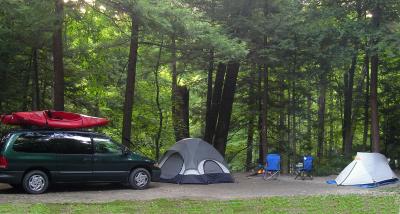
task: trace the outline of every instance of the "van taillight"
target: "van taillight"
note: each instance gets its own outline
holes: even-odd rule
[[[0,168],[3,168],[4,169],[8,167],[8,163],[7,159],[3,156],[0,156]]]

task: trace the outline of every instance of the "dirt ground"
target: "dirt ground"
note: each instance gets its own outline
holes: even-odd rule
[[[277,196],[307,195],[348,194],[390,194],[382,192],[382,188],[389,188],[396,187],[400,188],[400,184],[395,184],[377,188],[369,189],[354,187],[346,187],[326,184],[327,180],[333,179],[336,177],[316,177],[312,180],[294,180],[294,177],[286,176],[280,176],[278,180],[273,180],[265,181],[260,177],[248,177],[245,173],[234,174],[235,179],[235,183],[214,184],[206,185],[184,185],[161,183],[152,183],[149,189],[140,191],[129,189],[120,185],[113,184],[63,185],[52,186],[46,194],[38,195],[32,195],[26,194],[21,190],[17,190],[12,188],[6,184],[0,184],[0,203],[58,203],[81,202],[89,203],[96,202],[108,202],[116,200],[147,200],[163,198],[179,198],[202,199],[218,199],[223,200],[232,199],[262,197]]]

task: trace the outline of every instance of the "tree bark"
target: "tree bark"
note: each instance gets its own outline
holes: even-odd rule
[[[350,156],[352,151],[352,137],[353,139],[352,132],[353,134],[352,129],[353,128],[352,121],[352,113],[353,95],[354,75],[356,67],[357,59],[357,55],[353,56],[351,65],[348,71],[345,73],[344,78],[345,83],[344,94],[345,94],[344,99],[344,109],[343,130],[344,152],[345,156]]]
[[[209,113],[209,116],[207,117],[206,124],[204,139],[205,141],[211,143],[209,144],[213,144],[213,140],[215,133],[215,129],[217,122],[219,109],[220,109],[221,98],[222,90],[223,90],[224,78],[226,71],[226,65],[223,63],[219,63],[218,66],[216,75],[215,80],[214,87],[212,95],[211,105]]]
[[[219,111],[218,118],[217,126],[213,143],[214,147],[220,152],[222,156],[225,156],[225,152],[229,130],[230,123],[232,110],[236,88],[236,84],[239,70],[240,64],[236,62],[230,62],[227,67],[227,71],[225,79],[224,86],[221,99],[221,103]]]
[[[176,141],[182,140],[182,139],[190,137],[189,130],[189,91],[186,86],[177,86],[176,88],[175,111],[175,121],[178,123],[174,124]]]
[[[135,14],[131,14],[131,30],[130,47],[127,72],[126,88],[124,105],[123,114],[123,124],[122,137],[122,141],[124,145],[129,146],[131,141],[132,129],[132,116],[134,97],[135,87],[136,71],[136,67],[138,55],[138,50],[139,44],[138,46],[139,34],[139,22],[138,18]]]
[[[55,14],[56,18],[55,25],[55,29],[53,33],[53,59],[54,63],[53,64],[54,68],[53,93],[53,107],[55,110],[64,111],[64,76],[63,53],[62,29],[63,23],[63,0],[55,0]]]
[[[39,79],[38,56],[38,50],[39,49],[35,48],[33,50],[33,61],[32,80],[32,109],[33,111],[41,109],[40,108],[40,100],[39,93],[40,95],[39,83]]]

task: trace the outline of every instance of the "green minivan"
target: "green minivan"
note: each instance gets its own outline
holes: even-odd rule
[[[39,194],[45,192],[52,183],[75,183],[98,182],[104,183],[117,182],[126,184],[135,189],[144,189],[149,187],[150,181],[158,181],[161,173],[154,161],[130,151],[125,147],[116,143],[110,138],[102,134],[92,132],[80,131],[56,130],[15,130],[8,133],[1,138],[0,145],[0,183],[7,183],[14,187],[21,187],[27,192],[33,194]]]

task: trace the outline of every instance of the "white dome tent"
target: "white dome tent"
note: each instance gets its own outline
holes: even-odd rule
[[[161,175],[160,177],[162,182],[166,182],[184,184],[186,183],[197,184],[220,183],[233,182],[233,179],[223,158],[217,150],[208,143],[200,139],[194,138],[188,138],[179,141],[170,148],[159,161],[159,166],[161,169]]]
[[[358,152],[354,160],[339,174],[335,180],[337,185],[363,185],[368,187],[372,187],[387,183],[395,182],[399,179],[394,172],[393,172],[388,164],[387,158],[383,155],[379,153],[370,153]]]

